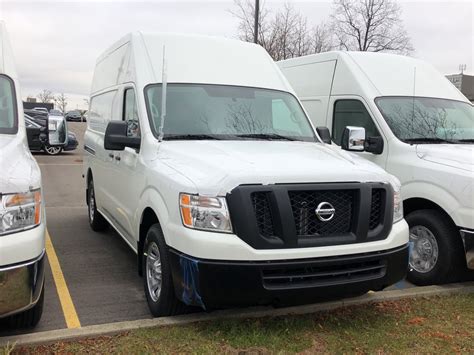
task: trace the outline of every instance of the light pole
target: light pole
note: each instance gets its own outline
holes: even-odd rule
[[[258,32],[259,14],[259,0],[255,0],[255,14],[254,31],[254,43],[258,43]]]

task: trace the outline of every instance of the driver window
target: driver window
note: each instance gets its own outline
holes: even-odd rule
[[[139,121],[135,96],[135,92],[133,88],[125,89],[124,95],[123,120],[127,122],[127,135],[130,137],[140,137],[140,130]]]
[[[380,134],[371,117],[362,102],[358,100],[339,100],[335,102],[333,118],[332,141],[340,147],[343,133],[346,126],[353,126],[366,128],[366,137],[378,137]]]

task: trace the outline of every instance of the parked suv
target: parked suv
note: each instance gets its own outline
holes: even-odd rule
[[[21,98],[19,94],[19,84],[13,63],[13,59],[4,24],[0,23],[0,173],[0,319],[6,319],[14,327],[30,327],[36,325],[41,318],[44,298],[45,222],[41,188],[41,177],[38,165],[28,150]]]
[[[117,42],[98,59],[93,80],[88,125],[85,135],[84,173],[90,226],[95,231],[104,230],[110,224],[138,255],[138,270],[144,277],[144,287],[151,313],[156,316],[178,313],[184,303],[206,309],[239,305],[304,303],[322,298],[346,296],[382,289],[402,279],[406,273],[408,262],[408,227],[403,217],[398,180],[367,160],[322,143],[289,85],[264,49],[259,46],[238,41],[207,37],[134,33]],[[359,136],[347,136],[348,149],[358,149]],[[320,128],[321,135],[328,129]]]
[[[376,163],[401,180],[403,205],[406,219],[410,227],[410,242],[411,246],[409,280],[418,285],[434,284],[458,281],[474,273],[474,256],[474,107],[450,82],[428,63],[416,59],[392,54],[349,52],[330,52],[282,61],[279,65],[301,100],[314,124],[331,126],[331,135],[328,140],[338,146],[344,147],[343,137],[346,126],[358,126],[366,129],[365,152],[359,152],[360,156]]]

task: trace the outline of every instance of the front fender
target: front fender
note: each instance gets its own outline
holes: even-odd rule
[[[457,226],[463,226],[463,216],[459,212],[462,208],[457,198],[442,186],[431,183],[427,183],[426,181],[412,181],[414,182],[409,182],[402,185],[402,197],[404,201],[413,198],[420,198],[428,200],[438,205],[451,217]]]

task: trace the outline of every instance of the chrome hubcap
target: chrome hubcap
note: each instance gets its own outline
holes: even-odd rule
[[[429,272],[433,269],[437,262],[439,254],[438,245],[434,234],[427,228],[423,226],[414,226],[410,228],[410,248],[411,246],[409,265],[411,270],[414,270],[421,273],[425,273]]]
[[[50,147],[46,147],[45,150],[50,154],[58,154],[61,150],[61,148],[59,147],[54,147],[48,146]]]
[[[94,190],[92,185],[91,184],[89,195],[89,217],[91,222],[95,221],[94,220],[95,201],[94,194]]]
[[[162,274],[161,259],[158,247],[155,242],[151,242],[148,247],[146,258],[146,275],[149,294],[151,298],[154,302],[157,302],[159,298],[161,293],[162,283]]]

